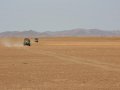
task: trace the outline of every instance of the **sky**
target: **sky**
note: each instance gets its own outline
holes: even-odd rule
[[[0,0],[0,32],[9,31],[16,31],[33,30],[41,32],[48,31],[55,31],[68,30],[78,28],[85,28],[90,29],[94,28],[94,29],[113,30],[120,30],[120,0]]]

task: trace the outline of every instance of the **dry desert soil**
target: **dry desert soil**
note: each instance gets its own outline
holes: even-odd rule
[[[83,37],[79,38],[71,37],[66,37],[58,38],[60,37],[52,38],[41,38],[39,39],[39,43],[35,43],[33,38],[31,38],[32,44],[32,46],[28,47],[27,46],[23,46],[23,38],[1,38],[0,41],[0,90],[120,90],[120,38],[118,37],[104,38],[96,37]]]

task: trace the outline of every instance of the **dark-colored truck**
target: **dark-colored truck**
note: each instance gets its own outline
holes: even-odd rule
[[[38,43],[39,42],[38,38],[35,38],[34,41]]]
[[[25,38],[24,41],[23,45],[24,43],[24,46],[31,46],[31,42],[29,38]]]

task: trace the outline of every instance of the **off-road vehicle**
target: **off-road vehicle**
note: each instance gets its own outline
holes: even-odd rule
[[[24,46],[31,46],[31,42],[29,38],[25,38],[24,41]]]
[[[34,41],[38,43],[39,42],[38,38],[35,38]]]

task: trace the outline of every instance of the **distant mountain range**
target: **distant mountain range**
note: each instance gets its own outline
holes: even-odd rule
[[[22,32],[16,31],[8,31],[0,33],[0,37],[69,37],[74,36],[74,37],[89,36],[101,36],[99,37],[106,36],[120,36],[120,31],[119,30],[113,31],[108,31],[96,29],[71,29],[73,30],[58,31],[53,32],[51,31],[41,32],[37,32],[32,30],[26,31],[20,31]]]

